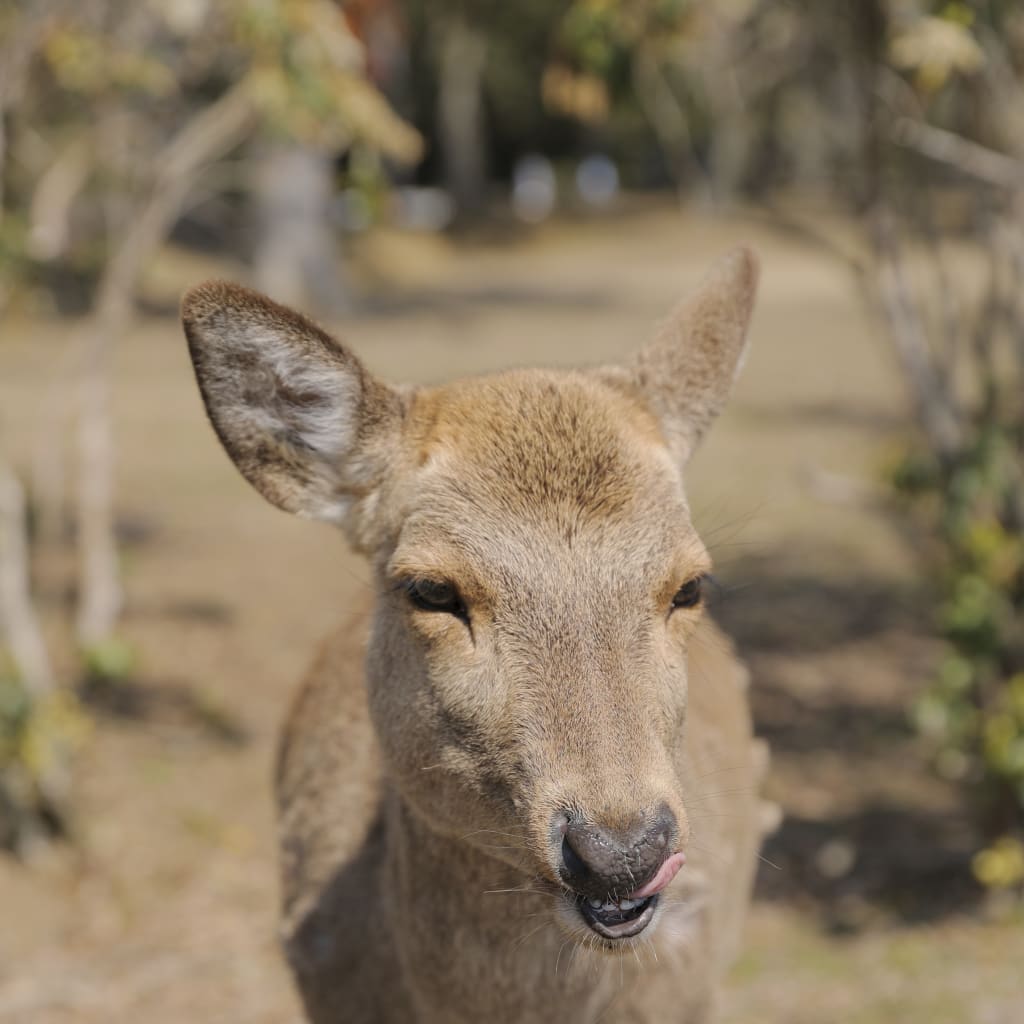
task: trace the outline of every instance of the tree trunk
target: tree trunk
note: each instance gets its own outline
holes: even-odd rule
[[[0,465],[0,634],[13,659],[19,682],[28,704],[30,717],[55,698],[57,687],[44,638],[33,605],[30,586],[28,530],[25,493],[17,477]],[[45,727],[35,735],[33,761],[18,756],[4,760],[0,777],[0,842],[26,858],[43,845],[56,820],[64,830],[69,826],[68,800],[71,784],[68,745],[64,736]]]
[[[23,687],[33,697],[42,697],[54,690],[54,678],[47,650],[31,600],[26,504],[24,491],[16,476],[0,465],[0,626]]]
[[[282,144],[267,150],[257,161],[254,182],[259,228],[255,260],[255,276],[258,287],[276,300],[290,305],[301,306],[311,303],[327,313],[341,313],[348,309],[348,293],[338,273],[339,263],[335,237],[330,225],[330,209],[334,191],[332,164],[328,154],[293,144]]]
[[[486,200],[486,144],[483,99],[483,78],[487,49],[486,37],[461,18],[455,17],[443,21],[439,27],[439,88],[437,104],[437,123],[445,181],[460,219],[468,219],[480,213]]]
[[[148,260],[170,231],[203,166],[234,147],[242,138],[254,114],[247,82],[243,80],[190,120],[153,160],[158,175],[146,202],[115,241],[98,286],[96,304],[77,341],[80,354],[77,396],[77,432],[78,466],[77,492],[80,566],[77,625],[78,640],[84,649],[97,645],[112,636],[121,608],[122,597],[115,531],[114,500],[115,455],[111,419],[111,383],[114,346],[129,324],[139,277]]]
[[[79,598],[76,629],[80,645],[86,650],[103,642],[113,633],[123,602],[115,524],[114,493],[116,469],[110,406],[111,350],[124,325],[122,318],[98,315],[90,325],[81,346],[93,356],[78,382],[77,406],[78,410],[77,440],[78,473],[76,494],[79,560]]]

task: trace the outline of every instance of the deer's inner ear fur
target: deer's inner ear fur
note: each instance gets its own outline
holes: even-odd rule
[[[346,348],[303,316],[241,286],[223,282],[208,282],[189,291],[183,301],[182,318],[200,390],[211,421],[223,445],[246,479],[270,502],[289,512],[346,526],[355,533],[351,515],[362,499],[368,498],[382,478],[401,427],[403,404],[399,394],[373,378]]]
[[[753,308],[759,272],[757,258],[751,250],[743,247],[733,250],[713,266],[696,291],[681,302],[660,327],[653,341],[639,352],[632,365],[615,372],[608,378],[636,389],[660,421],[669,444],[680,465],[689,460],[709,426],[724,407],[745,355],[747,332]]]

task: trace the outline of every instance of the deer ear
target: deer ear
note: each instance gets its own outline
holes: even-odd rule
[[[403,402],[398,392],[375,380],[345,347],[304,317],[238,285],[213,280],[188,291],[182,303],[182,318],[199,387],[210,419],[220,441],[245,478],[271,503],[289,512],[346,526],[358,545],[359,528],[352,514],[370,498],[384,475],[401,429]]]
[[[640,351],[627,371],[630,382],[658,417],[671,448],[681,465],[690,458],[709,426],[724,406],[744,360],[748,327],[753,307],[759,273],[758,261],[752,250],[742,247],[733,250],[716,263],[695,291],[681,302],[659,328],[653,341]]]

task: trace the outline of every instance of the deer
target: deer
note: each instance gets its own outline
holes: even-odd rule
[[[683,469],[729,395],[744,357],[759,271],[754,252],[742,246],[722,258],[628,363],[571,370],[513,369],[435,386],[393,386],[375,378],[350,349],[303,316],[239,285],[211,280],[186,293],[181,314],[197,381],[211,424],[235,466],[263,497],[287,512],[336,525],[372,566],[373,582],[357,616],[325,644],[296,696],[281,736],[276,771],[282,892],[281,941],[307,1015],[313,1023],[706,1022],[713,1018],[722,976],[738,948],[766,817],[759,797],[767,750],[752,734],[747,671],[706,609],[711,557],[693,525]]]

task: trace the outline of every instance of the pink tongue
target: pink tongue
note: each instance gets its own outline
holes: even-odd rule
[[[644,899],[660,892],[668,886],[685,863],[685,855],[681,852],[672,855],[662,864],[657,873],[648,883],[628,895],[627,899],[634,900]]]

